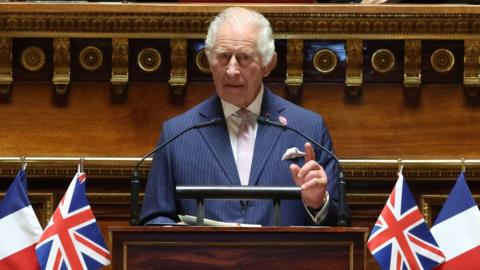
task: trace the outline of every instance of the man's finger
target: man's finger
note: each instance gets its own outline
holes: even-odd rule
[[[304,146],[305,150],[305,163],[311,160],[316,160],[315,155],[315,151],[314,153],[313,147],[310,143],[306,142]]]
[[[317,170],[321,170],[323,169],[320,164],[313,160],[310,160],[303,165],[298,172],[298,177],[305,177],[311,171]]]
[[[326,184],[327,183],[320,178],[314,178],[310,180],[301,185],[301,189],[304,190],[314,187],[318,185],[325,186]]]
[[[292,176],[292,177],[296,185],[299,186],[302,184],[302,179],[299,177],[298,176],[300,169],[300,167],[296,164],[292,164],[290,165],[290,169]]]

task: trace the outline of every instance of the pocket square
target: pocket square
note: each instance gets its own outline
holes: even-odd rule
[[[282,159],[283,160],[287,160],[296,159],[300,157],[304,157],[305,155],[305,153],[301,151],[296,147],[292,147],[292,148],[287,149],[285,153],[283,154]]]

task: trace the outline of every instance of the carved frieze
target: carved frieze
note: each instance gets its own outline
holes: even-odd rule
[[[156,37],[190,37],[199,38],[203,37],[210,21],[213,17],[222,7],[211,6],[202,13],[198,12],[198,7],[178,6],[169,6],[168,9],[161,5],[150,6],[147,11],[132,5],[128,13],[119,5],[111,5],[100,10],[86,5],[71,8],[64,12],[54,11],[46,11],[40,3],[37,9],[32,3],[32,11],[27,11],[21,7],[10,9],[1,8],[0,17],[0,34],[30,36],[34,33],[41,33],[46,36],[62,33],[79,34],[84,37]],[[412,11],[407,13],[404,9],[397,9],[390,7],[380,7],[374,12],[359,12],[360,8],[352,5],[341,12],[325,11],[324,7],[312,5],[289,10],[285,8],[271,8],[265,13],[277,35],[301,38],[310,37],[314,38],[337,37],[348,35],[353,39],[364,39],[385,37],[389,35],[401,35],[409,39],[418,38],[422,35],[434,35],[446,38],[451,37],[460,38],[469,35],[474,35],[480,32],[480,15],[474,6],[470,7],[469,13],[451,13],[446,10],[439,9],[433,10],[429,13]],[[44,10],[39,12],[34,10]]]
[[[371,159],[343,159],[341,162],[346,178],[350,180],[380,179],[396,179],[400,164],[404,166],[403,171],[404,176],[410,179],[424,180],[433,179],[437,180],[456,179],[463,166],[465,166],[466,170],[465,174],[467,178],[473,180],[480,179],[480,160],[405,160],[401,161],[388,159],[369,160]],[[32,157],[26,157],[27,168],[27,172],[30,177],[53,176],[70,177],[76,173],[81,158],[42,157],[40,158]],[[109,177],[130,178],[134,167],[138,160],[134,158],[105,158],[85,157],[83,162],[84,170],[90,177]],[[15,176],[21,165],[21,158],[3,158],[0,162],[0,174],[6,176]],[[139,166],[141,177],[146,177],[152,160],[148,159]]]

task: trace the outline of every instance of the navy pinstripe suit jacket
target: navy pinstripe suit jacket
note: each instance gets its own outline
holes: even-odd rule
[[[225,121],[222,124],[196,129],[186,133],[155,154],[150,170],[141,215],[141,223],[154,223],[158,224],[171,223],[178,220],[177,214],[195,215],[196,207],[195,200],[175,200],[175,186],[190,185],[240,185],[240,183]],[[288,148],[295,147],[303,150],[305,141],[301,136],[290,131],[268,126],[258,125],[249,185],[254,186],[294,186],[289,167],[291,161],[281,161],[282,156]],[[323,119],[319,115],[295,105],[275,95],[269,90],[265,88],[261,111],[261,115],[275,121],[281,116],[286,118],[289,126],[301,131],[329,149],[332,150],[332,143]],[[272,202],[267,200],[205,200],[205,218],[228,222],[259,224],[266,226],[272,225],[273,213]],[[160,143],[189,127],[219,117],[224,118],[219,96],[215,95],[185,113],[169,120],[164,123]],[[327,217],[320,225],[336,225],[337,215],[337,194],[336,189],[338,166],[332,157],[323,151],[316,149],[316,157],[328,174],[328,188],[330,199]],[[282,201],[280,211],[281,225],[313,225],[313,221],[307,212],[301,200]],[[303,164],[303,159],[298,159],[299,165]]]

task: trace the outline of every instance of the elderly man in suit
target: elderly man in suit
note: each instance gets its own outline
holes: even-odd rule
[[[280,209],[280,225],[337,225],[337,192],[336,186],[339,167],[332,156],[324,151],[314,148],[299,135],[279,128],[257,124],[256,120],[259,116],[286,123],[291,127],[302,131],[328,149],[332,150],[332,142],[322,117],[293,104],[273,94],[262,82],[275,66],[277,57],[270,24],[264,16],[254,11],[234,6],[223,11],[210,23],[205,47],[216,91],[215,95],[183,114],[164,122],[160,144],[186,128],[213,119],[223,119],[222,123],[193,130],[181,136],[155,154],[149,174],[141,216],[141,224],[166,224],[178,222],[178,214],[195,215],[196,205],[193,200],[175,200],[175,187],[184,185],[261,186],[300,186],[302,200],[290,200],[282,202]],[[206,200],[205,205],[205,218],[228,222],[272,225],[272,202],[267,200]],[[285,151],[295,147],[306,155],[288,160],[282,160]]]

